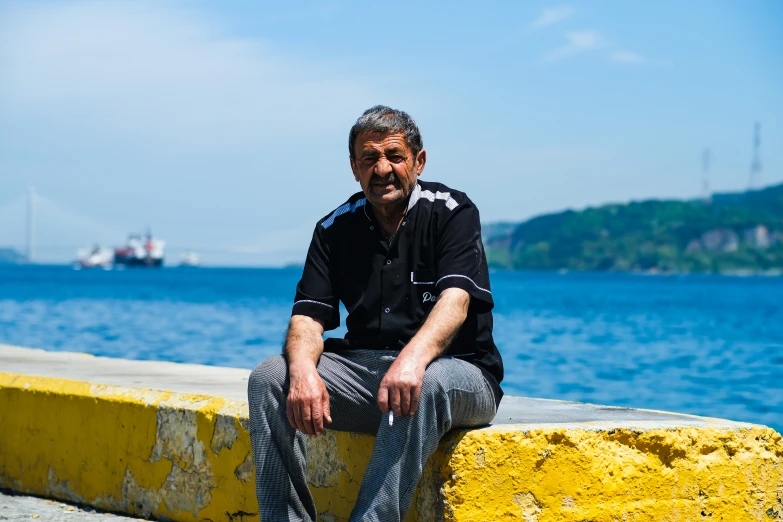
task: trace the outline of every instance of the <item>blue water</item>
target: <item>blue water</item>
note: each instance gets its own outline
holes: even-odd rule
[[[564,274],[497,271],[491,274],[495,308],[495,337],[506,364],[505,391],[510,394],[676,411],[765,424],[783,432],[783,278],[744,278],[713,276],[640,276],[617,274]],[[0,343],[124,358],[162,360],[251,368],[264,357],[280,351],[300,269],[180,269],[112,271],[75,271],[67,267],[0,267]]]

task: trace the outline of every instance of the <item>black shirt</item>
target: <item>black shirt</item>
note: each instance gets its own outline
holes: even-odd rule
[[[419,181],[411,194],[406,214],[390,245],[383,235],[362,192],[355,194],[345,203],[317,223],[309,249],[301,280],[297,286],[292,315],[304,315],[324,321],[327,331],[340,325],[339,302],[343,303],[348,312],[346,323],[348,331],[344,339],[330,338],[325,341],[325,351],[338,351],[345,348],[401,350],[420,329],[443,289],[455,287],[467,291],[471,298],[466,320],[445,353],[472,363],[480,368],[493,389],[498,405],[502,394],[499,384],[503,377],[503,363],[492,336],[492,297],[486,259],[482,243],[478,209],[465,194],[436,183]]]

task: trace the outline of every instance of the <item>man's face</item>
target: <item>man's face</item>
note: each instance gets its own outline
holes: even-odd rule
[[[355,156],[351,158],[351,166],[355,179],[359,182],[368,201],[375,207],[393,208],[403,203],[416,186],[417,179],[423,170],[426,159],[426,152],[422,149],[415,158],[407,145],[403,133],[381,133],[364,131],[357,136],[354,144]]]

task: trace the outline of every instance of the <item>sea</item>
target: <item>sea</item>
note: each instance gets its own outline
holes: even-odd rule
[[[499,271],[491,272],[496,341],[505,362],[504,390],[507,394],[679,412],[764,424],[783,433],[783,277],[739,277],[712,275],[652,275]],[[100,356],[251,368],[267,356],[280,353],[301,268],[167,268],[156,270],[75,270],[68,266],[8,266],[0,266],[0,344],[89,353]],[[343,326],[328,335],[344,335]]]

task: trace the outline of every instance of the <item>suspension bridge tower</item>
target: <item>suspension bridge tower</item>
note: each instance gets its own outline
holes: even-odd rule
[[[754,126],[753,153],[750,169],[748,189],[756,189],[761,187],[762,183],[761,177],[762,165],[760,155],[760,146],[761,142],[760,135],[760,129],[761,127],[760,122],[756,122]]]
[[[33,186],[30,186],[28,190],[27,222],[27,234],[26,255],[28,263],[32,263],[34,259],[35,231],[35,190]]]
[[[709,148],[705,148],[702,153],[702,200],[706,203],[711,203],[711,195],[709,179],[709,174],[711,159],[711,152]]]

